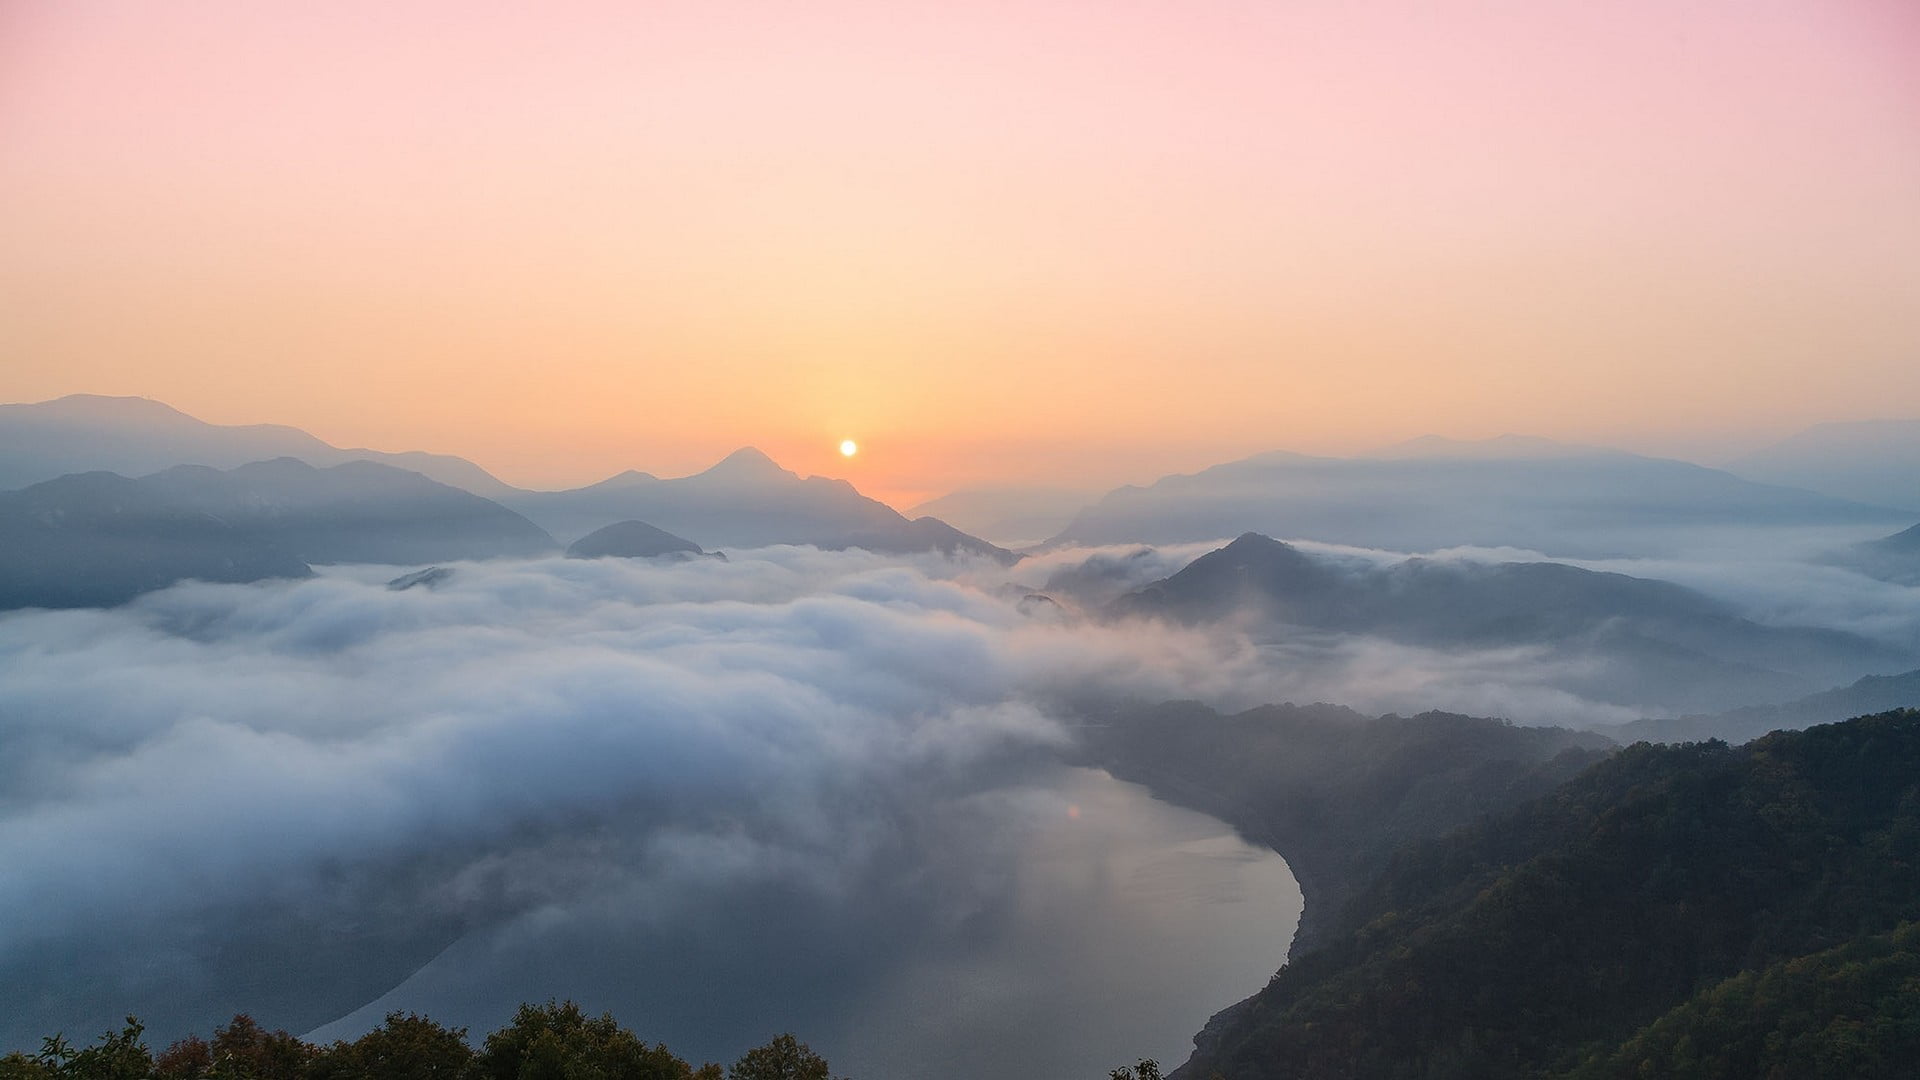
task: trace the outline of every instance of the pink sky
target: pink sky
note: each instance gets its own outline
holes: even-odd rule
[[[0,401],[79,392],[148,394],[214,422],[290,422],[337,443],[460,452],[518,483],[578,483],[630,466],[673,475],[752,442],[799,470],[835,472],[900,502],[960,486],[1007,482],[1120,483],[1268,448],[1347,451],[1434,431],[1471,438],[1513,430],[1686,453],[1828,419],[1920,414],[1920,9],[1905,0],[1635,0],[1612,3],[603,3],[0,3]],[[842,436],[867,447],[850,466],[832,454]]]

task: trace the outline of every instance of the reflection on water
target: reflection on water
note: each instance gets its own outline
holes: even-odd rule
[[[1065,772],[1054,790],[1079,812],[1036,821],[1017,867],[1016,917],[999,924],[992,940],[955,940],[914,958],[863,1002],[839,1038],[851,1075],[874,1077],[1102,1078],[1115,1066],[1149,1055],[1170,1066],[1186,1059],[1194,1035],[1212,1013],[1259,989],[1282,962],[1300,913],[1300,892],[1284,862],[1270,851],[1250,847],[1214,819],[1155,801],[1141,788],[1088,769]]]
[[[1092,770],[1062,768],[1027,787],[996,793],[992,813],[960,817],[950,851],[923,852],[892,871],[899,883],[828,901],[775,887],[745,896],[737,891],[666,918],[617,905],[471,934],[383,997],[313,1034],[327,1039],[364,1030],[391,1009],[414,1009],[482,1033],[503,1024],[518,1000],[569,996],[694,1060],[724,1060],[780,1031],[793,1030],[855,1079],[941,1080],[988,1075],[1013,1080],[1093,1078],[1144,1055],[1177,1064],[1210,1014],[1257,990],[1282,962],[1300,912],[1299,889],[1281,858],[1243,843],[1218,821],[1153,800],[1143,789]]]

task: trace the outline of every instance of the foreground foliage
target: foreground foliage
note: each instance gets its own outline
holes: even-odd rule
[[[570,1002],[521,1006],[510,1024],[488,1035],[477,1050],[468,1043],[466,1028],[450,1028],[417,1014],[393,1012],[381,1026],[356,1039],[318,1047],[282,1031],[268,1031],[244,1014],[216,1030],[211,1041],[190,1035],[154,1055],[143,1041],[143,1026],[131,1016],[122,1030],[101,1035],[95,1043],[78,1049],[59,1034],[46,1039],[39,1054],[12,1053],[0,1058],[0,1080],[833,1080],[827,1061],[788,1033],[748,1052],[728,1070],[710,1062],[696,1068],[658,1043],[650,1045],[607,1015],[591,1016]]]

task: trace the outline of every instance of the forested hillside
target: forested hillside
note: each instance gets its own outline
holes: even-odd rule
[[[1319,943],[1352,892],[1384,869],[1392,852],[1413,840],[1435,836],[1550,790],[1612,749],[1612,742],[1593,733],[1515,726],[1504,721],[1433,712],[1411,717],[1369,717],[1344,707],[1323,704],[1266,706],[1226,716],[1195,702],[1176,702],[1122,713],[1087,731],[1084,742],[1092,758],[1115,775],[1145,785],[1160,797],[1217,816],[1285,857],[1302,889],[1306,904],[1294,946],[1296,953]]]
[[[1877,944],[1867,940],[1920,918],[1920,711],[1902,710],[1760,739],[1736,750],[1721,742],[1626,748],[1544,796],[1448,836],[1413,844],[1352,901],[1320,948],[1298,954],[1259,995],[1237,1010],[1179,1076],[1261,1078],[1535,1077],[1583,1068],[1581,1075],[1767,1076],[1735,1067],[1748,1050],[1683,1037],[1687,1029],[1740,1028],[1779,1075],[1863,1075],[1848,1064],[1886,1058],[1912,1039],[1905,986],[1887,982],[1912,943],[1910,930]],[[1762,989],[1774,997],[1844,991],[1848,1009],[1793,1016],[1779,1003],[1784,1035],[1769,1043],[1761,1019],[1728,1016],[1725,1003]],[[1707,1054],[1725,1055],[1709,1072],[1679,1065]],[[1792,961],[1856,942],[1854,948],[1796,967]]]

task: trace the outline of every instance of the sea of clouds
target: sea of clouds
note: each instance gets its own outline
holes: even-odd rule
[[[1006,828],[1050,795],[1036,778],[1072,749],[1075,728],[1117,702],[1196,698],[1227,710],[1280,701],[1334,701],[1372,712],[1444,708],[1536,722],[1603,723],[1637,715],[1568,693],[1567,661],[1526,649],[1446,653],[1350,636],[1255,641],[1239,626],[1184,628],[1086,617],[1114,594],[1169,574],[1214,545],[1050,551],[1009,570],[987,562],[780,547],[684,561],[550,559],[461,564],[440,584],[393,590],[386,582],[409,567],[333,567],[306,581],[240,585],[179,584],[117,609],[0,614],[0,978],[19,992],[0,1039],[12,1047],[138,1009],[162,1030],[245,1008],[280,1009],[288,1026],[319,1025],[373,999],[475,928],[514,926],[545,933],[597,908],[663,928],[689,924],[725,897],[776,896],[815,906],[814,933],[881,935],[965,922],[1005,889]],[[1915,594],[1816,566],[1796,578],[1686,563],[1670,576],[1783,616],[1877,624],[1891,637],[1912,632]],[[1365,561],[1394,555],[1323,547],[1321,555]],[[1060,601],[1034,602],[1031,591],[1052,580]]]
[[[135,1007],[161,1027],[210,1008],[280,1006],[299,1023],[320,1023],[369,999],[472,927],[509,919],[563,921],[574,908],[616,896],[629,914],[670,923],[686,905],[769,881],[850,914],[877,897],[964,917],[996,857],[994,819],[1031,792],[1022,784],[1070,743],[1065,699],[1225,695],[1257,666],[1257,656],[1229,635],[1093,626],[1027,608],[992,566],[777,547],[720,561],[566,560],[461,564],[437,587],[387,588],[398,568],[337,567],[311,580],[247,585],[180,584],[116,609],[0,615],[0,974],[27,991],[0,1036],[24,1046],[76,1014],[94,1022]],[[339,937],[362,943],[366,964],[300,954]],[[327,971],[299,986],[303,964]]]

